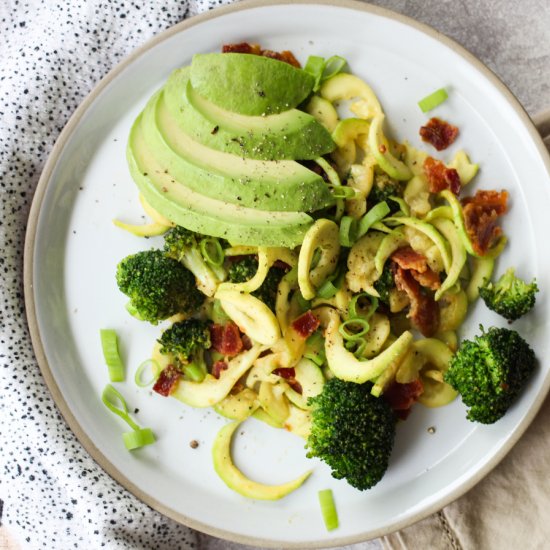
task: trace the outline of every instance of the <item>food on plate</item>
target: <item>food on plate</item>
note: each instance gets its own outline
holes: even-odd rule
[[[492,327],[473,339],[464,341],[451,361],[449,369],[444,373],[444,379],[460,393],[464,404],[469,407],[467,417],[471,420],[486,424],[494,423],[503,416],[524,388],[535,368],[535,356],[533,351],[525,340],[514,330]]]
[[[470,306],[480,295],[515,311],[532,308],[536,286],[520,284],[509,276],[493,285],[490,281],[496,261],[507,241],[499,222],[508,209],[507,191],[482,190],[463,196],[479,169],[463,150],[455,150],[451,159],[436,158],[408,143],[398,143],[386,134],[385,114],[375,93],[363,79],[344,71],[345,59],[311,56],[303,70],[290,52],[277,53],[244,43],[224,46],[225,53],[195,55],[190,66],[177,69],[149,101],[129,132],[128,161],[144,209],[154,222],[143,227],[121,225],[135,234],[157,236],[150,249],[123,259],[116,270],[119,287],[130,299],[129,312],[141,320],[163,324],[152,353],[155,392],[194,407],[209,407],[233,421],[217,435],[212,453],[216,470],[229,487],[251,498],[279,498],[300,486],[308,474],[281,486],[266,486],[247,479],[234,463],[229,449],[236,427],[250,416],[305,439],[308,456],[326,461],[335,476],[362,491],[379,483],[388,467],[398,421],[405,420],[417,404],[433,408],[447,405],[461,393],[470,419],[486,423],[500,418],[517,397],[534,367],[534,354],[516,331],[492,328],[473,341],[460,343],[460,330]],[[444,150],[458,138],[458,129],[434,117],[421,132],[437,149]],[[447,95],[439,93],[431,102],[432,108]],[[480,371],[474,369],[475,360],[488,367]]]
[[[535,305],[538,288],[535,279],[531,283],[527,283],[515,275],[515,268],[508,268],[504,274],[494,283],[487,280],[484,283],[479,289],[480,296],[488,308],[494,311],[505,318],[511,323],[529,312]]]

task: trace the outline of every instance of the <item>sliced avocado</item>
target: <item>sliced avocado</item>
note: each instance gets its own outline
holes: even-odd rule
[[[256,482],[248,478],[237,468],[233,462],[231,454],[231,445],[233,434],[240,425],[240,422],[232,422],[221,429],[216,436],[212,449],[212,454],[215,471],[228,487],[240,494],[248,498],[263,500],[277,500],[287,495],[301,486],[311,473],[311,470],[306,472],[297,478],[289,482],[278,485],[268,485]]]
[[[176,181],[154,157],[145,142],[141,126],[141,117],[138,117],[131,131],[129,147],[127,149],[127,159],[133,179],[149,204],[156,210],[171,221],[199,233],[228,239],[231,243],[255,245],[295,247],[301,243],[307,230],[313,222],[312,217],[300,212],[276,212],[247,208],[211,198],[189,188],[185,182]]]
[[[256,55],[233,53],[211,53],[193,55],[191,67],[191,84],[200,95],[224,109],[245,115],[260,116],[279,113],[295,107],[305,100],[312,91],[315,81],[314,77],[300,69],[278,60]]]
[[[334,200],[323,178],[295,161],[265,161],[249,159],[211,149],[193,140],[175,120],[167,109],[163,92],[157,94],[149,101],[142,115],[142,133],[150,153],[169,175],[178,182],[183,182],[191,189],[209,197],[256,209],[275,211],[314,211],[332,204]]]
[[[246,116],[223,109],[199,95],[189,82],[190,66],[173,71],[164,88],[164,97],[167,107],[174,119],[189,135],[192,139],[212,149],[248,158],[264,160],[302,160],[313,159],[328,153],[334,149],[334,144],[327,129],[312,116],[296,109],[291,109],[278,114],[263,116]]]

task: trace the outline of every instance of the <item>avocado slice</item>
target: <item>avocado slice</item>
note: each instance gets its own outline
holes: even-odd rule
[[[184,129],[177,124],[166,107],[164,95],[161,91],[149,101],[142,115],[142,133],[150,152],[171,177],[203,195],[252,208],[273,211],[298,211],[307,212],[317,210],[332,204],[334,200],[323,178],[295,161],[264,161],[245,158],[211,149],[191,139]]]
[[[260,116],[279,113],[295,107],[307,98],[312,91],[315,81],[314,77],[303,70],[278,60],[256,55],[233,53],[210,53],[193,55],[191,67],[191,84],[200,95],[224,109],[245,115]],[[237,88],[234,83],[239,83]]]
[[[296,109],[290,109],[279,114],[264,116],[246,116],[223,109],[199,95],[191,85],[189,78],[190,66],[174,70],[164,87],[164,98],[167,107],[175,121],[192,139],[212,149],[249,158],[263,160],[303,160],[314,159],[330,152],[334,149],[334,143],[327,129],[311,115]]]
[[[131,174],[140,191],[151,206],[171,221],[199,233],[228,239],[232,243],[254,245],[295,247],[301,243],[306,232],[313,222],[312,218],[303,212],[291,212],[269,211],[244,207],[208,197],[188,187],[187,183],[175,180],[167,171],[166,167],[159,163],[150,150],[144,138],[140,115],[133,125],[127,150],[127,158]]]
[[[217,433],[212,449],[212,454],[215,471],[228,487],[240,494],[248,498],[263,500],[277,500],[287,495],[301,486],[311,473],[311,470],[306,472],[294,480],[278,485],[268,485],[256,482],[248,478],[237,468],[233,462],[231,454],[231,446],[232,438],[234,433],[241,423],[237,421],[226,425]]]

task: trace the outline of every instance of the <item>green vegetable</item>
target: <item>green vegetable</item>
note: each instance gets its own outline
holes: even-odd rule
[[[204,301],[204,295],[196,288],[195,279],[192,273],[176,260],[168,257],[160,250],[149,250],[140,252],[126,257],[117,266],[116,278],[119,289],[130,298],[130,308],[139,319],[155,324],[177,313],[193,314]]]
[[[374,289],[379,293],[380,299],[384,304],[389,304],[389,293],[391,289],[395,288],[394,275],[391,266],[389,262],[384,264],[382,273],[378,280],[375,281],[373,285]]]
[[[210,237],[205,239],[201,235],[177,225],[164,236],[165,241],[164,250],[167,256],[179,261],[194,274],[197,280],[197,286],[203,293],[209,296],[213,295],[219,283],[225,279],[226,274],[222,266],[223,260],[223,252],[218,240]]]
[[[314,92],[318,91],[322,83],[332,77],[341,72],[345,67],[347,62],[342,56],[334,55],[326,60],[322,57],[313,55],[308,57],[306,64],[303,70],[315,78],[315,83],[313,89]]]
[[[441,88],[430,94],[418,102],[418,106],[419,106],[423,113],[425,113],[433,109],[438,106],[442,103],[448,98],[448,94],[444,88]]]
[[[102,395],[102,401],[109,410],[121,418],[132,428],[132,432],[123,433],[123,440],[125,445],[128,450],[133,450],[155,442],[155,437],[151,429],[147,428],[142,428],[132,419],[128,413],[128,405],[123,397],[111,384],[105,386]]]
[[[535,355],[530,347],[516,331],[504,328],[493,327],[476,337],[471,341],[464,341],[451,361],[450,366],[444,375],[444,380],[460,393],[464,404],[469,407],[467,418],[472,421],[488,424],[494,423],[503,416],[521,392],[535,368]]]
[[[119,353],[117,333],[112,329],[100,329],[100,336],[102,349],[106,365],[108,366],[109,378],[111,382],[120,382],[124,380],[124,367]]]
[[[152,384],[158,377],[161,371],[161,368],[157,361],[151,359],[147,359],[140,364],[137,369],[134,376],[134,381],[138,387],[146,387]],[[146,371],[149,371],[150,377],[144,380],[143,378]]]
[[[328,489],[318,491],[318,497],[322,515],[328,532],[337,528],[339,524],[338,516],[334,501],[333,494],[332,490]]]
[[[387,468],[394,442],[396,418],[388,402],[370,395],[372,383],[359,384],[332,378],[325,383],[323,390],[318,396],[309,399],[308,403],[311,407],[312,421],[311,432],[307,441],[308,457],[318,457],[331,467],[333,478],[346,479],[349,484],[360,490],[369,489],[381,480]]]
[[[495,283],[486,280],[479,289],[479,294],[488,308],[505,318],[511,322],[516,320],[526,314],[534,307],[538,288],[535,280],[528,284],[524,281],[516,276],[514,268],[509,268]]]
[[[403,184],[384,173],[375,173],[373,185],[371,190],[367,198],[369,204],[376,205],[381,202],[387,202],[390,214],[394,214],[400,210],[400,203],[393,198],[399,198],[403,196],[404,189]]]
[[[180,322],[174,323],[171,327],[164,331],[158,341],[161,345],[160,352],[164,354],[173,354],[176,366],[182,370],[191,380],[199,382],[203,380],[207,372],[204,351],[211,347],[211,342],[209,326],[209,322],[191,318]]]
[[[269,270],[267,275],[260,287],[251,293],[255,297],[259,299],[269,307],[274,312],[278,288],[279,283],[284,275],[286,271],[283,267],[272,266]],[[258,261],[256,257],[252,255],[248,255],[232,261],[228,269],[228,277],[230,282],[235,283],[241,283],[251,279],[255,274],[258,269]]]

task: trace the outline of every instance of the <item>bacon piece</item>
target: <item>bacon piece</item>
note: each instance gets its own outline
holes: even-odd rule
[[[320,320],[309,310],[296,319],[292,323],[292,327],[298,334],[298,335],[304,339],[307,339],[318,328],[320,324]]]
[[[289,64],[298,68],[300,68],[300,64],[291,51],[285,50],[281,52],[278,52],[270,50],[265,50],[256,44],[250,44],[246,42],[242,42],[240,43],[222,45],[222,53],[241,53],[258,55],[275,59]]]
[[[244,53],[248,54],[261,55],[261,47],[256,44],[250,44],[246,42],[231,44],[227,44],[222,46],[222,53]]]
[[[153,387],[153,391],[167,397],[174,391],[181,376],[181,373],[174,365],[170,364],[162,370]]]
[[[213,376],[217,379],[219,379],[221,372],[228,369],[228,364],[224,361],[219,360],[221,361],[217,361],[212,365],[211,372],[212,376]]]
[[[492,190],[487,191],[479,189],[473,197],[467,197],[462,200],[464,221],[466,229],[474,250],[478,255],[483,256],[491,247],[502,234],[502,228],[497,225],[497,218],[506,213],[507,207],[508,193],[504,190],[499,192]]]
[[[424,255],[417,252],[409,246],[406,246],[398,249],[392,253],[391,258],[397,265],[403,269],[413,269],[421,273],[425,272],[428,268],[427,261]]]
[[[439,151],[443,150],[450,146],[455,140],[459,132],[457,127],[447,122],[433,116],[426,125],[421,127],[419,133],[423,141],[429,143]]]
[[[390,385],[383,393],[383,397],[390,405],[400,419],[405,420],[410,413],[412,405],[417,401],[419,396],[423,393],[424,389],[423,385],[420,379],[417,379],[409,383],[402,384],[395,382]]]
[[[297,393],[302,394],[303,390],[300,383],[296,380],[295,375],[295,368],[291,367],[287,368],[280,367],[273,370],[272,373],[281,377],[285,379],[291,388],[295,390]]]
[[[429,189],[430,193],[436,193],[446,189],[448,189],[456,195],[460,193],[461,187],[461,183],[459,175],[456,169],[446,167],[444,163],[432,157],[427,157],[423,166],[424,172],[428,181]]]
[[[239,353],[243,348],[243,342],[238,328],[236,324],[232,322],[228,322],[226,325],[214,324],[210,325],[210,332],[212,345],[212,349],[226,356],[233,356]]]
[[[394,276],[397,289],[406,292],[411,304],[408,316],[414,325],[424,336],[429,337],[433,335],[437,330],[439,325],[440,313],[438,305],[432,297],[423,293],[419,282],[412,276],[411,272],[396,265]]]
[[[427,268],[426,271],[422,272],[413,269],[409,270],[413,278],[422,286],[431,290],[437,290],[441,285],[440,278],[438,274],[429,268]]]
[[[401,268],[405,270],[409,270],[414,279],[421,285],[432,290],[436,290],[441,285],[439,275],[429,268],[425,256],[415,251],[409,246],[397,249],[391,256],[391,260]]]

